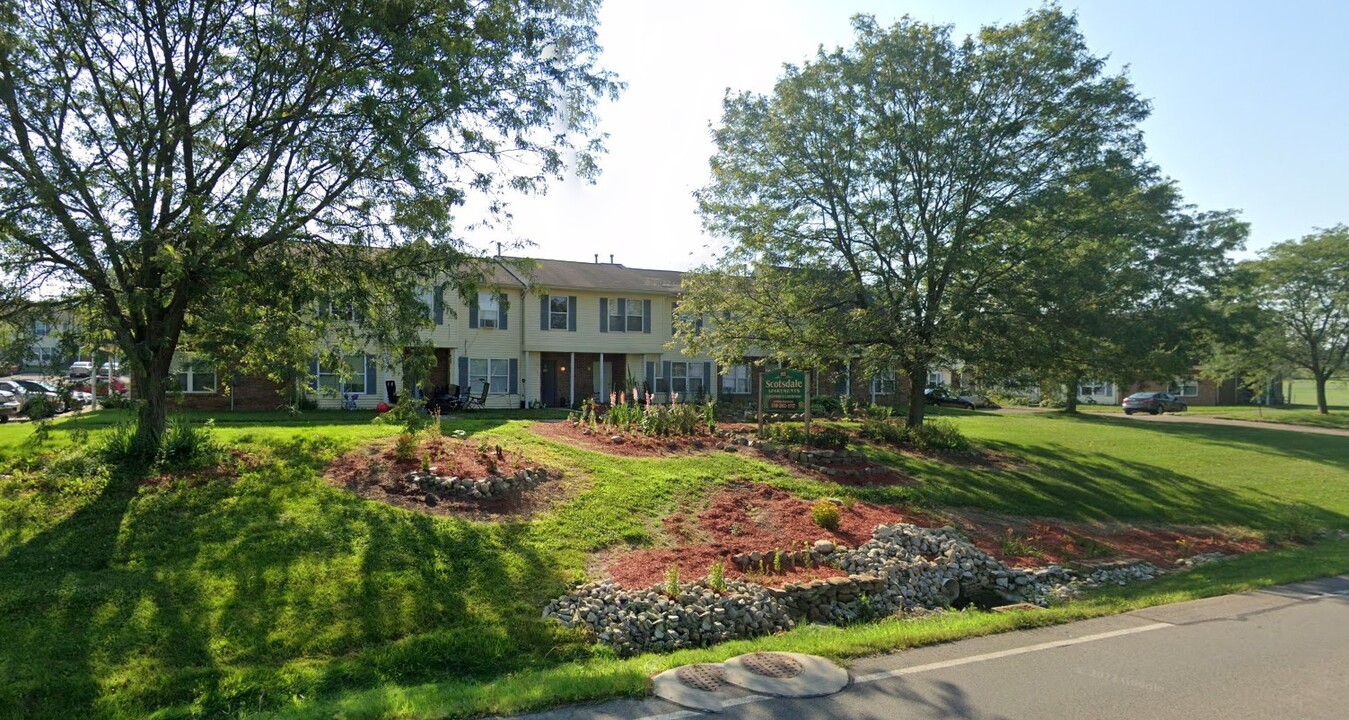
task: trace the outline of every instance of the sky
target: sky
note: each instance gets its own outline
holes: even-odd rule
[[[574,179],[553,184],[547,196],[514,198],[512,227],[472,241],[520,240],[532,243],[521,253],[542,258],[613,261],[632,267],[684,270],[708,262],[725,240],[704,234],[691,193],[709,181],[710,125],[719,121],[725,91],[770,92],[784,65],[808,61],[821,45],[830,48],[852,44],[851,15],[866,12],[887,26],[907,14],[924,22],[953,25],[957,38],[976,32],[983,25],[1014,22],[1036,5],[1028,2],[949,0],[872,1],[742,0],[659,2],[644,0],[607,0],[599,15],[602,64],[628,84],[620,99],[600,106],[600,129],[609,135],[600,178],[593,184]],[[1349,3],[1330,1],[1238,2],[1065,0],[1060,6],[1077,14],[1080,29],[1092,54],[1108,57],[1112,71],[1126,70],[1138,94],[1152,103],[1152,115],[1143,125],[1150,160],[1178,183],[1187,200],[1201,210],[1236,209],[1251,226],[1248,252],[1349,220],[1349,46],[1342,33],[1349,24]]]

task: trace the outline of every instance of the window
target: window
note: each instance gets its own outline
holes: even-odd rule
[[[872,387],[871,392],[876,395],[889,395],[895,393],[895,381],[893,372],[887,372],[872,379]]]
[[[748,365],[740,364],[724,368],[722,376],[721,392],[728,394],[750,394],[750,370]]]
[[[51,326],[45,321],[38,320],[34,322],[34,334],[38,337],[44,337],[51,332]]]
[[[671,369],[670,386],[672,392],[693,397],[703,392],[704,388],[703,367],[701,363],[673,362],[670,365]]]
[[[626,332],[642,332],[644,319],[643,302],[637,299],[626,299]]]
[[[553,330],[567,330],[569,317],[569,300],[567,296],[550,296],[549,301],[549,328]]]
[[[217,373],[215,368],[207,364],[195,362],[190,355],[175,358],[171,372],[170,385],[170,391],[185,393],[214,393],[217,387]],[[362,384],[365,377],[362,373]]]
[[[945,377],[943,372],[939,371],[929,372],[927,382],[928,387],[932,387],[934,388],[945,384]]]
[[[363,352],[345,356],[345,368],[320,365],[318,369],[317,388],[321,392],[325,391],[331,393],[355,393],[360,394],[370,392],[366,387],[366,369],[367,357]]]
[[[1182,397],[1195,397],[1199,395],[1199,384],[1196,378],[1185,378],[1183,379],[1177,379],[1171,383],[1168,389],[1168,393]]]
[[[1098,381],[1089,381],[1081,384],[1078,395],[1092,397],[1109,396],[1113,394],[1113,386],[1111,383]]]
[[[480,292],[478,296],[478,328],[495,328],[499,326],[499,298],[495,293],[489,292]]]
[[[509,359],[469,359],[469,380],[471,392],[481,392],[482,383],[490,383],[489,394],[494,395],[507,395],[513,391],[509,386]]]

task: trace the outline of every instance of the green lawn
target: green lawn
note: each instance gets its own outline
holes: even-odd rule
[[[854,496],[875,501],[974,506],[1019,514],[1235,524],[1276,531],[1298,523],[1349,529],[1349,440],[1242,428],[1131,424],[1120,418],[948,413],[977,444],[1017,459],[1014,469],[994,471],[907,457],[885,456],[921,481],[916,487],[861,490],[803,480],[744,454],[717,453],[672,459],[619,459],[543,441],[528,430],[530,413],[485,414],[445,423],[567,470],[573,498],[533,521],[495,524],[429,517],[362,500],[323,482],[318,471],[327,460],[368,440],[398,433],[398,427],[371,424],[368,413],[323,412],[298,416],[221,414],[216,423],[219,438],[252,454],[261,465],[234,478],[189,480],[143,487],[133,477],[110,477],[92,462],[40,456],[94,441],[125,414],[101,413],[57,422],[43,446],[34,446],[29,423],[0,429],[0,584],[0,717],[217,717],[263,712],[309,716],[451,716],[518,710],[554,701],[642,691],[646,674],[691,659],[729,656],[748,644],[620,661],[539,617],[541,605],[583,575],[588,552],[653,542],[662,516],[729,481],[768,482],[808,495]],[[1233,587],[1349,570],[1349,549],[1339,543],[1225,565],[1230,576],[1175,578],[1144,592],[1026,616],[964,615],[928,624],[892,622],[843,630],[809,629],[765,641],[773,647],[807,649],[840,656],[1066,619]]]

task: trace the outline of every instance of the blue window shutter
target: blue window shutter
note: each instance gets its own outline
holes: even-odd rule
[[[694,326],[694,335],[700,334],[703,326],[703,320],[700,315],[699,317],[695,319]]]
[[[576,314],[577,302],[577,296],[568,296],[568,331],[573,332],[577,330]]]
[[[620,326],[616,328],[612,328],[612,330],[620,332],[626,332],[626,306],[627,300],[623,298],[617,298],[617,313],[621,320]]]
[[[645,386],[647,392],[653,392],[655,387],[654,379],[655,371],[655,364],[652,360],[645,363]]]
[[[311,388],[316,391],[319,389],[319,381],[318,377],[319,373],[319,366],[318,355],[316,354],[310,366],[310,373],[312,377],[310,384]]]
[[[605,333],[609,332],[608,323],[608,298],[600,298],[600,332]]]
[[[365,366],[365,390],[366,394],[375,394],[376,376],[376,358],[368,353],[365,357],[366,368]]]
[[[663,392],[671,392],[672,361],[664,361],[662,369],[662,377],[658,379],[658,386],[663,384],[664,387]]]
[[[458,383],[461,393],[468,388],[469,380],[469,358],[465,356],[458,357]]]
[[[519,394],[518,366],[518,358],[511,358],[509,361],[509,387],[506,392],[509,394]]]
[[[438,286],[433,289],[433,312],[435,324],[440,325],[444,324],[444,309],[443,294],[444,286]]]
[[[550,300],[548,295],[544,293],[541,297],[540,311],[541,319],[540,331],[548,331],[550,328]]]
[[[712,385],[714,376],[712,372],[713,367],[713,363],[709,362],[703,362],[703,373],[704,393],[709,397],[713,395]]]
[[[477,329],[479,325],[479,308],[476,294],[470,299],[469,308],[469,325],[470,329]]]
[[[503,330],[508,329],[509,305],[508,296],[504,293],[497,294],[498,306],[498,328]]]
[[[643,332],[649,335],[652,331],[652,307],[651,300],[646,299],[642,301],[643,303]]]

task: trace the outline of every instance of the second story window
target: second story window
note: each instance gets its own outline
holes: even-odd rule
[[[643,332],[643,304],[641,300],[627,299],[626,304],[626,332]]]
[[[568,330],[569,306],[569,298],[566,296],[551,296],[549,299],[549,323],[548,327],[553,330]]]
[[[621,332],[625,331],[626,324],[623,311],[622,299],[616,298],[608,298],[606,302],[608,313],[608,327],[611,332]]]
[[[478,328],[499,328],[499,299],[495,293],[487,292],[480,292],[478,296]]]

